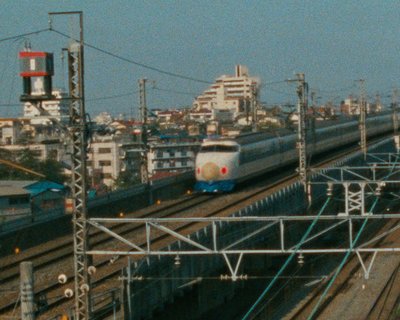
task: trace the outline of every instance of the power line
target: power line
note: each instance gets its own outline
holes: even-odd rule
[[[0,104],[0,107],[6,107],[17,106],[21,106],[21,103],[17,104],[18,103],[3,103],[5,104]]]
[[[93,101],[106,100],[119,98],[123,97],[130,96],[134,95],[138,93],[138,91],[133,92],[127,93],[116,95],[106,96],[93,98],[87,99],[85,100],[88,101]]]
[[[310,88],[311,91],[315,91],[323,93],[336,93],[350,90],[355,88],[355,85],[351,85],[351,86],[335,89],[329,90],[325,90],[317,88]]]
[[[262,89],[269,91],[270,91],[281,94],[292,97],[293,97],[295,96],[291,93],[286,92],[278,90],[277,90],[270,88],[265,87]]]
[[[3,42],[20,38],[25,37],[30,35],[39,34],[43,32],[50,31],[50,29],[48,28],[44,29],[43,29],[27,33],[21,34],[14,36],[4,38],[0,39],[0,42]]]
[[[90,44],[86,42],[83,42],[85,46],[110,56],[118,59],[141,67],[147,69],[163,74],[174,77],[186,80],[207,84],[212,84],[211,82],[191,77],[186,76],[179,74],[167,71],[141,63],[133,60],[113,53]],[[69,39],[74,39],[64,33],[54,29],[50,30],[60,35]]]
[[[268,85],[278,84],[287,83],[287,81],[286,80],[282,80],[280,81],[274,81],[270,82],[262,83],[260,87],[262,88]]]
[[[131,96],[136,94],[139,92],[135,91],[134,92],[126,93],[115,95],[106,96],[90,98],[86,99],[87,102],[94,101],[105,100],[114,99],[127,96]],[[14,102],[16,103],[0,103],[0,107],[21,106],[23,106],[23,103],[18,103]],[[64,99],[53,99],[62,101]]]
[[[198,94],[199,93],[188,92],[178,91],[169,89],[165,89],[153,86],[155,87],[151,88],[154,90],[166,92],[177,94],[193,96],[197,96]]]

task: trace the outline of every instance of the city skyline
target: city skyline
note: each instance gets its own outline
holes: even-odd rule
[[[94,2],[62,1],[55,2],[43,0],[32,2],[23,0],[16,2],[4,1],[0,17],[3,22],[0,26],[1,39],[48,28],[48,12],[82,10],[84,15],[84,38],[88,45],[85,49],[86,110],[94,116],[102,111],[109,111],[115,116],[121,113],[137,117],[138,95],[138,79],[148,78],[148,108],[163,108],[191,105],[195,97],[201,94],[218,77],[224,74],[234,74],[234,65],[241,64],[248,66],[250,75],[259,77],[264,84],[261,89],[261,100],[270,103],[294,102],[296,98],[294,84],[289,84],[284,81],[295,76],[295,72],[304,72],[311,90],[315,90],[321,102],[344,98],[350,94],[359,94],[356,79],[365,79],[366,92],[372,97],[379,91],[383,101],[390,101],[391,90],[397,86],[398,72],[397,54],[400,42],[396,32],[398,25],[396,14],[400,4],[394,1],[366,1],[362,3],[355,1],[307,1],[303,2],[291,1],[243,2],[235,1],[167,2],[157,1],[149,3],[122,1],[98,1]],[[0,42],[1,71],[0,82],[0,103],[3,117],[22,115],[22,105],[18,102],[22,89],[17,54],[23,47],[25,41],[29,39],[33,50],[54,52],[56,71],[54,87],[63,87],[66,81],[61,62],[61,49],[68,45],[68,39],[55,32],[46,31],[27,37]],[[78,25],[76,19],[54,17],[53,28],[67,35],[77,34]]]

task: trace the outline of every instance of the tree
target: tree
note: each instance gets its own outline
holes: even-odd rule
[[[141,182],[138,174],[132,174],[132,173],[128,171],[124,171],[120,173],[118,177],[115,181],[115,184],[118,189],[124,189],[137,184]]]
[[[63,167],[57,160],[49,159],[42,161],[38,160],[35,152],[27,148],[17,154],[5,149],[0,149],[0,159],[7,160],[38,173],[43,174],[46,178],[40,178],[36,175],[27,172],[7,165],[0,165],[0,180],[23,180],[32,179],[36,180],[40,179],[44,179],[56,182],[61,184],[67,179],[63,174]]]
[[[45,160],[39,163],[39,172],[40,172],[45,175],[47,180],[53,181],[62,184],[66,181],[66,177],[63,173],[63,168],[61,164],[58,161],[50,159]]]

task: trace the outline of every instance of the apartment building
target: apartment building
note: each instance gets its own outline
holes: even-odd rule
[[[196,137],[187,138],[173,137],[163,137],[158,141],[149,143],[148,160],[148,171],[150,177],[154,177],[164,172],[175,173],[194,170],[195,162],[195,158],[200,146],[200,139]]]
[[[351,96],[344,100],[344,101],[341,105],[341,111],[343,114],[350,115],[359,115],[360,113],[360,104],[358,99]],[[376,103],[372,103],[366,102],[366,112],[367,114],[381,112],[383,108],[382,104],[378,100]]]
[[[23,114],[24,118],[30,119],[32,125],[51,125],[54,120],[63,125],[68,123],[69,110],[69,106],[70,102],[68,99],[63,99],[67,97],[67,93],[58,89],[51,92],[55,96],[55,100],[44,101],[33,104],[30,102],[25,102],[23,108]],[[36,78],[33,84],[32,91],[32,95],[40,95],[44,94],[44,87],[42,78]]]
[[[247,67],[240,65],[236,65],[235,70],[235,75],[223,75],[216,79],[215,83],[213,84],[207,89],[201,95],[197,97],[193,103],[193,107],[194,111],[211,110],[223,110],[232,112],[232,118],[236,118],[240,113],[245,112],[246,108],[250,106],[250,100],[259,96],[260,83],[260,79],[254,77],[250,77]]]
[[[87,153],[87,162],[88,174],[91,180],[91,185],[94,186],[102,183],[106,185],[111,189],[115,187],[115,182],[121,173],[122,172],[129,172],[133,175],[139,175],[141,162],[139,149],[135,143],[122,141],[111,136],[105,136],[101,137],[96,137],[91,143]]]

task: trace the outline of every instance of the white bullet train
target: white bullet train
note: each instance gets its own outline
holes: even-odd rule
[[[196,179],[195,190],[199,192],[228,192],[233,190],[236,184],[264,173],[298,161],[298,152],[296,148],[297,134],[293,132],[279,136],[268,133],[252,133],[230,138],[205,139],[195,160],[195,175]],[[307,153],[316,155],[360,140],[359,122],[355,120],[344,122],[337,122],[328,126],[316,129],[314,135],[310,134],[307,140]],[[367,137],[371,137],[388,132],[393,128],[392,118],[391,114],[384,114],[366,118]]]

